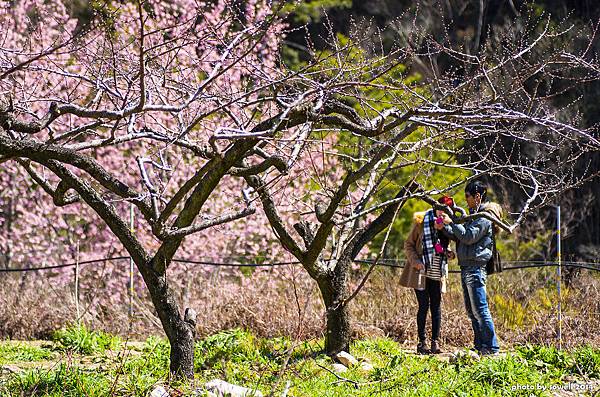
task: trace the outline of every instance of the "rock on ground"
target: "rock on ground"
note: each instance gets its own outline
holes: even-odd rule
[[[260,391],[232,384],[222,380],[215,379],[206,383],[204,387],[210,392],[219,397],[263,397],[263,395]]]
[[[158,386],[154,388],[150,394],[150,397],[169,397],[169,394],[167,390],[162,386]]]
[[[335,360],[336,358],[339,362],[347,367],[358,365],[358,360],[350,354],[344,351],[341,351],[341,352],[335,355]]]

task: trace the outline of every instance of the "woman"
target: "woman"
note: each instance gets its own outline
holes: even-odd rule
[[[457,240],[457,255],[460,268],[465,308],[471,321],[474,334],[474,347],[481,355],[496,354],[499,350],[498,343],[493,322],[486,297],[486,264],[491,259],[493,246],[492,233],[492,222],[484,217],[477,217],[462,224],[455,224],[448,215],[442,214],[443,224],[434,225],[435,229],[439,231],[443,230],[447,235],[452,236]],[[481,181],[472,181],[465,187],[465,196],[469,209],[469,214],[476,214],[485,211],[500,219],[502,210],[498,204],[487,202],[487,188]]]
[[[417,354],[441,353],[439,346],[439,340],[441,324],[441,293],[445,291],[445,286],[447,274],[447,260],[455,256],[448,248],[449,239],[442,232],[438,233],[434,228],[434,224],[443,211],[431,209],[425,212],[415,213],[413,217],[415,222],[411,231],[403,246],[407,260],[400,280],[400,284],[407,287],[414,288],[418,303],[417,324],[419,341],[417,347]],[[432,326],[431,333],[431,349],[427,349],[425,325],[428,311],[431,311]],[[437,201],[441,204],[452,207],[454,203],[451,197],[443,196]]]

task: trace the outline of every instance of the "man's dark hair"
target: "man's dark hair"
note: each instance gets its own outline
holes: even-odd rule
[[[465,192],[470,194],[470,195],[474,197],[478,192],[481,196],[482,203],[483,202],[487,201],[487,187],[484,182],[483,182],[479,180],[473,180],[468,183],[465,188]]]

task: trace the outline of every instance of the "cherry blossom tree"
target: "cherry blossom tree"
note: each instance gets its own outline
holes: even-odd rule
[[[72,254],[63,249],[76,241],[87,245],[86,251],[109,254],[118,240],[137,265],[171,345],[171,373],[193,377],[193,346],[195,315],[192,309],[181,310],[165,274],[186,236],[246,217],[256,211],[248,202],[240,176],[283,165],[279,158],[263,157],[255,137],[224,145],[212,137],[232,128],[249,128],[274,134],[291,123],[284,119],[292,108],[282,110],[273,104],[273,93],[283,74],[277,69],[278,38],[283,26],[267,5],[259,1],[246,2],[243,9],[233,9],[226,1],[208,4],[191,1],[156,1],[132,2],[100,8],[90,22],[83,23],[70,17],[62,1],[26,0],[0,3],[0,22],[9,28],[2,31],[0,55],[0,131],[1,232],[0,242],[6,263],[41,263],[47,255],[60,260]],[[186,245],[184,252],[215,255],[226,243],[205,235]],[[129,204],[141,215],[133,232],[128,225]],[[262,160],[248,167],[240,167],[241,160],[253,154]],[[304,105],[302,98],[293,105]]]

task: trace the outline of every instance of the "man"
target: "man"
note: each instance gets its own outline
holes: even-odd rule
[[[457,240],[457,248],[456,253],[461,271],[461,277],[465,307],[472,324],[474,335],[474,347],[481,355],[498,354],[499,348],[493,321],[489,309],[486,294],[486,264],[491,259],[493,247],[492,232],[492,222],[484,217],[479,217],[461,224],[455,224],[445,212],[442,216],[443,223],[433,225],[438,230],[442,230]],[[489,212],[500,219],[501,211],[499,204],[487,202],[487,188],[481,181],[472,181],[465,187],[465,195],[470,215],[485,211]]]

